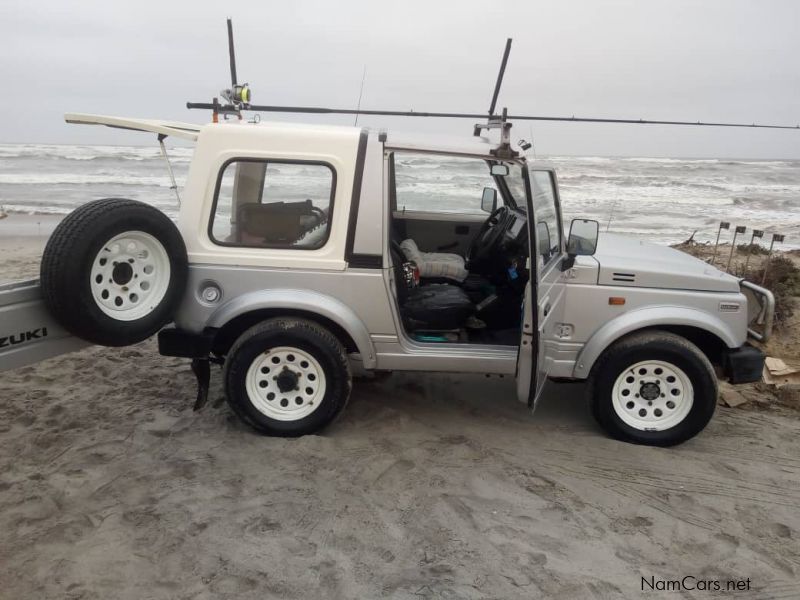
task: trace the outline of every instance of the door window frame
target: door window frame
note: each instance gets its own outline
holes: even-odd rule
[[[493,164],[509,164],[522,165],[526,163],[517,159],[505,160],[500,160],[494,157],[466,153],[411,149],[399,147],[391,147],[384,150],[387,165],[388,193],[389,207],[392,214],[398,212],[397,198],[396,165],[396,154],[425,155],[480,160],[484,162],[489,170]],[[507,185],[503,176],[489,174],[488,177],[493,180],[502,204],[512,209],[517,209],[519,205]],[[477,211],[473,213],[454,213],[432,210],[409,209],[409,212],[423,213],[427,212],[441,214],[462,214],[479,216],[486,213]],[[406,212],[405,208],[399,212]]]
[[[539,221],[534,201],[533,178],[533,174],[537,172],[547,173],[549,176],[553,193],[557,224],[559,236],[559,247],[558,252],[553,254],[547,262],[542,261],[542,272],[549,269],[550,266],[556,264],[561,257],[563,257],[565,250],[565,244],[563,224],[563,217],[561,211],[561,206],[560,195],[557,183],[556,174],[554,168],[527,168],[528,174],[527,180],[529,184],[527,190],[530,195],[530,207],[533,212],[532,216],[534,225],[529,232],[535,236],[535,243],[530,250],[535,251],[536,263],[541,255],[539,251],[538,227]]]

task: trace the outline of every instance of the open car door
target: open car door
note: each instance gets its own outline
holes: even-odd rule
[[[517,398],[534,409],[543,389],[552,364],[552,355],[548,338],[553,329],[561,322],[564,309],[564,284],[560,265],[565,251],[558,195],[554,171],[547,169],[528,170],[526,166],[523,172],[526,181],[528,226],[529,230],[529,252],[528,267],[530,275],[524,294],[523,319],[517,366]]]

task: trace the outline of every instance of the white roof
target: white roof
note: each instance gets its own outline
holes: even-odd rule
[[[66,123],[104,125],[109,127],[140,131],[144,131],[196,141],[202,127],[201,125],[187,123],[146,119],[140,119],[78,113],[66,113],[65,118]]]

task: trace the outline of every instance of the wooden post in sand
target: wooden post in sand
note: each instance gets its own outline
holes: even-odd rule
[[[729,256],[728,262],[726,266],[726,272],[729,272],[730,267],[731,263],[736,247],[736,238],[739,233],[745,233],[747,227],[743,226],[736,226],[734,231],[734,235],[733,239],[731,243],[731,250]]]
[[[743,275],[746,279],[747,275],[749,262],[753,251],[754,239],[762,237],[764,232],[761,230],[754,229],[752,233],[751,240],[749,246],[744,268],[744,273]]]
[[[714,265],[718,247],[720,236],[722,229],[728,230],[730,226],[730,222],[720,222],[717,235],[713,253],[711,261],[711,265]]]

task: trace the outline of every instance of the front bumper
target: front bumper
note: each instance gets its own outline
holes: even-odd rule
[[[748,303],[748,336],[760,342],[766,342],[771,335],[772,331],[775,307],[775,300],[772,292],[744,279],[740,281],[740,288],[743,294],[747,297]],[[760,326],[760,332],[754,327]]]
[[[745,344],[739,348],[727,351],[723,357],[722,365],[724,373],[729,379],[731,384],[749,383],[761,380],[765,359],[765,355],[763,351],[748,344]]]

